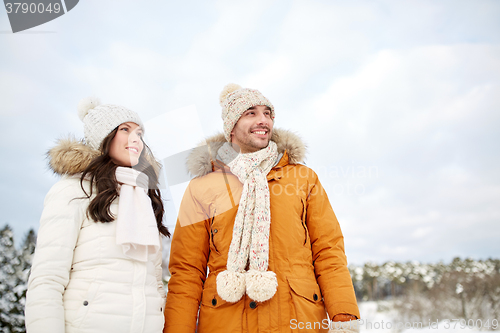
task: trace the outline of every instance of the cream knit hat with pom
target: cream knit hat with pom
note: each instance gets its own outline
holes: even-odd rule
[[[223,128],[225,137],[228,142],[231,142],[231,132],[239,119],[244,112],[250,108],[255,106],[262,105],[268,106],[271,110],[271,117],[273,121],[275,117],[274,108],[270,101],[265,97],[259,91],[254,89],[244,88],[234,83],[230,83],[224,87],[220,95],[220,104],[222,107]]]
[[[95,150],[99,150],[101,144],[105,137],[121,124],[127,122],[132,122],[138,124],[144,132],[143,124],[137,113],[122,106],[106,104],[107,105],[101,105],[99,99],[93,97],[89,97],[81,100],[78,105],[78,114],[84,125],[85,143]]]

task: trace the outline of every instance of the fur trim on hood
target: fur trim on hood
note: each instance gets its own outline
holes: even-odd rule
[[[84,142],[71,137],[57,140],[56,146],[47,152],[47,157],[49,161],[49,168],[55,173],[61,175],[74,175],[83,172],[96,157],[100,156],[100,151],[94,149],[84,143]],[[161,164],[155,160],[153,156],[146,149],[145,157],[152,166],[158,176]]]
[[[55,147],[51,149],[47,152],[47,157],[49,160],[49,166],[54,173],[61,175],[74,175],[83,172],[93,159],[99,156],[100,152],[91,148],[83,143],[84,142],[73,138],[66,138],[64,139],[59,139]]]
[[[213,163],[216,159],[217,153],[219,149],[226,141],[225,137],[223,133],[220,133],[208,138],[191,152],[187,159],[186,164],[188,170],[191,175],[197,177],[203,176],[213,171],[212,168]],[[285,149],[287,152],[290,164],[294,164],[303,163],[305,158],[307,147],[299,136],[291,131],[275,128],[273,132],[271,140],[277,144],[279,154],[284,153]]]

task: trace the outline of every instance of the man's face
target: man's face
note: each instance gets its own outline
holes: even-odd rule
[[[268,146],[272,134],[273,122],[271,115],[271,111],[269,107],[261,105],[246,110],[242,115],[232,130],[231,135],[233,146],[237,151],[237,145],[242,153],[248,153],[255,152]]]

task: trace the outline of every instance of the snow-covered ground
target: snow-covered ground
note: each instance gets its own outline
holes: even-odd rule
[[[492,323],[491,319],[488,323],[479,320],[474,323],[471,320],[468,327],[464,321],[460,322],[457,320],[453,321],[453,318],[444,318],[438,321],[421,323],[419,322],[405,322],[398,318],[397,312],[394,308],[392,302],[384,301],[378,302],[360,302],[359,305],[361,317],[360,324],[360,328],[361,332],[384,333],[382,332],[401,333],[464,333],[486,331],[492,330],[495,325],[498,332],[499,324],[498,319]],[[482,329],[478,327],[481,324],[491,326],[489,330],[484,328]]]

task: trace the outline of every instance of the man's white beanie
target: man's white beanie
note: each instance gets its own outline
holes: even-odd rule
[[[78,105],[78,114],[84,125],[85,143],[95,150],[99,150],[102,142],[106,136],[110,133],[117,127],[123,123],[128,122],[136,123],[144,132],[144,127],[142,122],[137,113],[122,106],[109,104],[101,105],[99,99],[93,97],[89,97],[81,100]]]
[[[271,118],[274,122],[275,115],[273,106],[269,100],[265,97],[259,91],[254,89],[244,88],[234,83],[230,83],[224,87],[220,95],[220,104],[222,107],[223,128],[225,137],[228,142],[231,142],[231,132],[241,116],[245,111],[252,107],[260,105],[268,106],[271,110]]]

